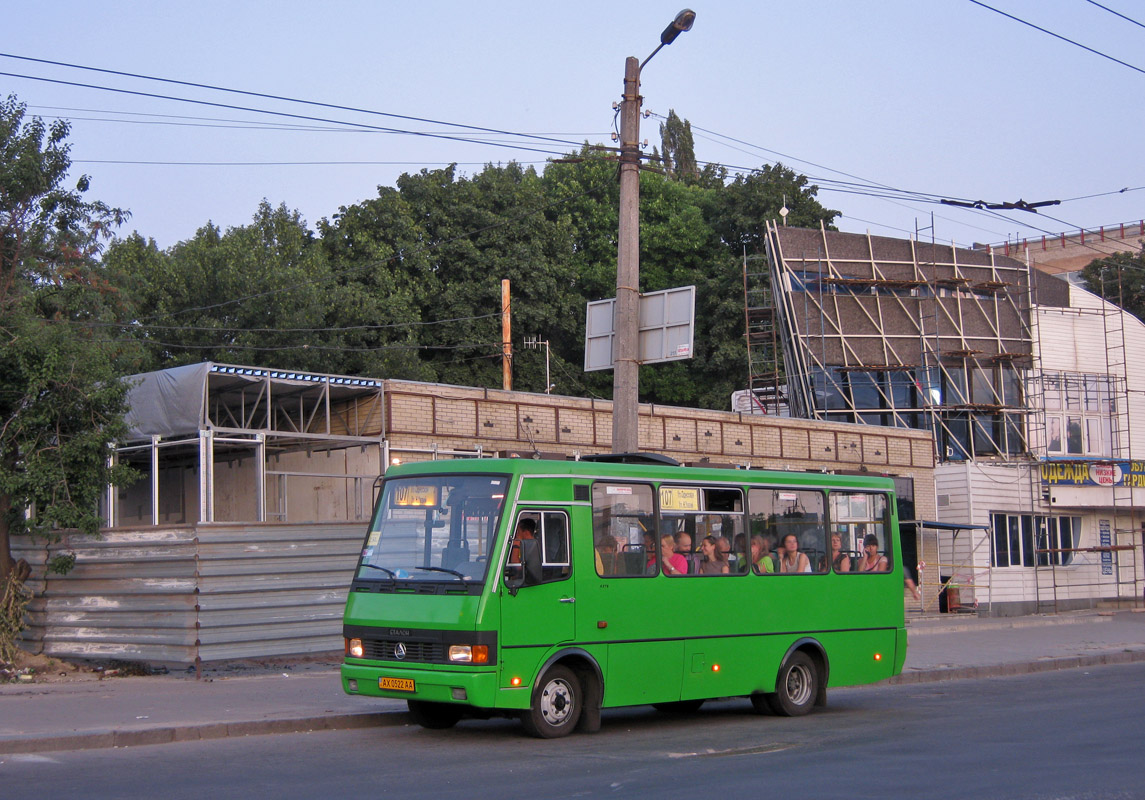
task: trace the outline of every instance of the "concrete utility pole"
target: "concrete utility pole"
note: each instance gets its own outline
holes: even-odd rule
[[[639,122],[640,104],[640,71],[663,46],[671,43],[682,32],[691,29],[696,13],[684,8],[661,34],[661,44],[641,63],[634,57],[626,58],[623,99],[621,104],[620,159],[620,186],[617,277],[617,290],[614,314],[613,368],[614,372],[612,449],[614,453],[634,453],[639,451],[638,401],[639,387],[639,170],[641,157]]]

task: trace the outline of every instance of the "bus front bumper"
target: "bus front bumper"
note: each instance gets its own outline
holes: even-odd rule
[[[432,702],[459,703],[485,708],[499,708],[504,701],[498,702],[503,694],[498,685],[498,672],[494,670],[448,670],[429,667],[415,668],[383,666],[346,660],[341,667],[342,688],[347,694],[397,699],[413,699]]]

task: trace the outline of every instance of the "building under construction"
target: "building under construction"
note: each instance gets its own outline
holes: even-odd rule
[[[1141,516],[1136,509],[1145,506],[1145,472],[1143,431],[1134,432],[1130,420],[1145,409],[1145,327],[1115,304],[1014,259],[980,250],[865,235],[782,227],[769,224],[766,274],[745,264],[744,279],[750,385],[755,404],[767,412],[827,421],[930,430],[937,460],[935,520],[916,520],[912,538],[904,527],[904,554],[915,553],[931,607],[1008,614],[1091,606],[1101,601],[1140,602],[1143,585]]]

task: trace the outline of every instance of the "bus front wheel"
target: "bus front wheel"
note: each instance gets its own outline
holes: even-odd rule
[[[414,722],[423,728],[439,730],[451,728],[461,719],[463,712],[459,706],[449,704],[409,699],[407,703],[409,712]]]
[[[803,651],[795,651],[784,663],[777,676],[775,693],[764,695],[767,704],[774,714],[784,716],[801,716],[810,712],[819,692],[819,672],[813,660]]]
[[[530,707],[522,716],[522,723],[529,734],[539,738],[556,738],[568,735],[574,730],[581,713],[583,699],[580,682],[572,671],[562,665],[555,665],[546,672],[534,690]]]

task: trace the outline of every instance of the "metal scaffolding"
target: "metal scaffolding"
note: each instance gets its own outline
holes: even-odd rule
[[[1025,379],[1032,365],[1033,345],[1030,271],[1021,263],[987,253],[901,240],[785,228],[768,225],[771,286],[778,287],[775,310],[782,333],[788,387],[794,416],[933,430],[940,460],[963,460],[977,456],[1028,457],[1024,418],[1029,412]]]

